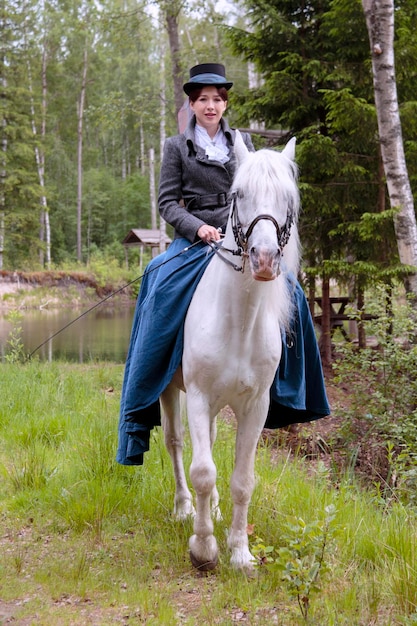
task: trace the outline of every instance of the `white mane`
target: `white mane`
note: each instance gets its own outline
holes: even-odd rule
[[[286,210],[290,206],[294,216],[295,223],[297,223],[300,204],[299,191],[296,183],[298,172],[296,164],[281,153],[273,150],[265,149],[255,152],[248,152],[242,163],[238,166],[231,191],[241,191],[255,206],[263,204],[270,198],[278,199],[278,205]]]
[[[282,273],[291,272],[294,276],[298,275],[301,254],[299,236],[297,227],[300,208],[300,197],[297,184],[298,168],[292,157],[294,144],[288,143],[283,152],[267,149],[263,149],[256,152],[249,152],[239,138],[238,162],[238,166],[232,187],[232,191],[237,193],[239,200],[240,218],[243,223],[247,214],[251,221],[256,214],[269,213],[276,218],[281,228],[285,225],[289,211],[292,212],[293,222],[290,239],[284,249],[281,267]],[[291,314],[290,303],[292,299],[287,300],[287,310],[282,316],[288,320]]]

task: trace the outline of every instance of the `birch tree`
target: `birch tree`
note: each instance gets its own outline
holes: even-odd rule
[[[161,79],[160,88],[161,93],[160,108],[160,154],[162,159],[163,150],[166,137],[166,92],[165,69],[165,39],[160,35],[160,81]],[[166,234],[166,224],[164,219],[160,215],[159,220],[160,242],[159,248],[161,253],[165,250],[166,246],[165,240]]]
[[[85,100],[87,80],[88,60],[87,37],[84,49],[82,71],[81,85],[77,109],[78,123],[77,146],[77,226],[77,260],[81,262],[82,258],[82,204],[83,182],[83,127]]]
[[[50,234],[49,213],[46,194],[45,177],[45,158],[44,145],[46,134],[46,107],[47,87],[46,72],[47,56],[45,46],[42,53],[42,102],[41,107],[42,111],[41,132],[41,136],[42,142],[40,146],[35,143],[35,156],[41,193],[40,198],[41,211],[40,216],[40,235],[39,233],[40,245],[39,260],[42,268],[44,264],[44,254],[46,251],[46,264],[49,270],[51,266],[51,243]],[[32,121],[32,129],[34,137],[37,137],[38,133],[36,122],[33,88],[30,60],[28,59],[29,92],[30,94],[30,105]],[[45,240],[46,247],[44,251],[42,244]]]
[[[416,268],[405,280],[406,291],[413,295],[413,306],[417,308],[417,228],[413,198],[405,158],[397,94],[394,52],[394,0],[362,0],[369,37],[372,63],[375,103],[376,107],[381,151],[390,202],[392,207],[398,209],[394,219],[394,224],[400,260],[404,264]]]
[[[0,153],[0,271],[3,267],[4,242],[5,230],[5,216],[4,207],[5,201],[4,190],[4,186],[6,174],[5,161],[5,156],[7,149],[7,141],[4,132],[5,122],[6,124],[4,117],[1,122],[2,131],[2,135]],[[1,82],[3,84],[3,78]]]

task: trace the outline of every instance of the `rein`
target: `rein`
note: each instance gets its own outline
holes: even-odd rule
[[[82,313],[77,317],[68,323],[46,339],[27,355],[26,361],[29,361],[34,354],[42,347],[73,324],[92,311],[108,300],[144,277],[145,275],[153,272],[190,249],[203,242],[199,241],[187,246],[175,255],[157,265],[150,270],[133,279],[104,298]]]

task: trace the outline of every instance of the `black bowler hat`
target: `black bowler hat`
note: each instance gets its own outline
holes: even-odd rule
[[[211,85],[219,87],[225,87],[228,91],[234,83],[227,81],[225,74],[225,69],[224,65],[215,63],[205,63],[194,66],[190,70],[190,81],[184,84],[183,89],[188,96],[192,90]]]

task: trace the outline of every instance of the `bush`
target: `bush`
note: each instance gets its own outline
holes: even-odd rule
[[[409,487],[411,479],[414,490],[417,485],[417,456],[414,451],[417,447],[417,412],[416,408],[417,388],[417,346],[415,342],[415,317],[412,309],[407,303],[396,306],[394,314],[387,314],[385,310],[385,293],[381,292],[375,302],[373,313],[377,312],[377,320],[367,324],[367,335],[372,334],[376,340],[377,348],[368,347],[359,351],[355,344],[347,343],[340,346],[339,356],[334,365],[335,381],[341,383],[353,391],[349,408],[342,411],[345,432],[348,436],[355,421],[359,421],[370,438],[370,444],[377,436],[386,448],[391,480],[395,480],[397,488],[402,482],[403,488],[398,491],[410,502],[416,500]]]

